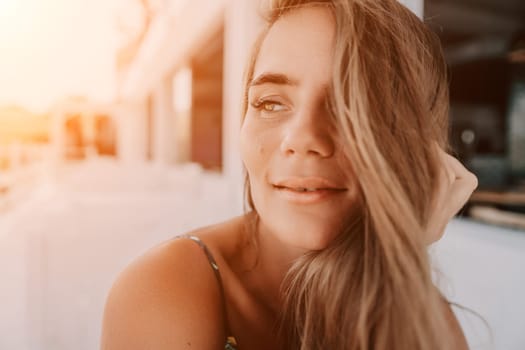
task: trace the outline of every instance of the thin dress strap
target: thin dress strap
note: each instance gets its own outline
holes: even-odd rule
[[[204,252],[214,272],[220,288],[224,319],[224,323],[226,330],[227,338],[225,348],[225,350],[236,350],[237,343],[230,330],[227,315],[226,301],[224,288],[222,280],[220,273],[219,268],[213,256],[208,248],[205,244],[199,237],[187,234],[183,234],[176,237],[177,238],[184,238],[192,240],[200,246]]]

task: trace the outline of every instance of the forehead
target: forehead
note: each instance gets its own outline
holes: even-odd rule
[[[284,74],[292,79],[301,82],[310,82],[326,85],[330,79],[335,35],[335,21],[330,8],[319,6],[314,6],[292,10],[276,21],[268,32],[261,46],[254,69],[254,78],[263,73],[275,73]]]

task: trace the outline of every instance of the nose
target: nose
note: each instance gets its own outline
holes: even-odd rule
[[[331,126],[328,115],[322,111],[309,111],[306,109],[295,114],[288,122],[285,126],[280,146],[281,152],[286,155],[313,155],[323,158],[327,158],[333,155],[335,150],[334,135],[335,130]]]

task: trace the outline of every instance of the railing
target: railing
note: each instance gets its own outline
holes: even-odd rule
[[[12,208],[18,203],[29,196],[31,192],[37,184],[45,175],[47,166],[51,163],[51,146],[46,144],[10,144],[8,145],[0,145],[0,213],[8,210]]]

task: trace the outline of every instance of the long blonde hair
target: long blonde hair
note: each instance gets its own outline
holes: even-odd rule
[[[259,49],[268,29],[281,17],[297,8],[307,6],[326,6],[332,10],[336,25],[335,57],[329,106],[343,142],[344,149],[360,192],[359,208],[345,229],[329,247],[320,251],[310,252],[296,261],[288,273],[283,284],[284,302],[282,329],[286,349],[391,349],[447,349],[450,332],[445,317],[442,297],[432,282],[430,266],[423,235],[429,216],[429,208],[436,184],[439,163],[433,141],[447,149],[448,107],[448,94],[446,66],[438,39],[419,18],[395,0],[278,0],[272,1],[268,14],[267,28],[259,37],[247,68],[245,83],[244,113],[247,107],[247,88],[253,72]],[[250,208],[254,209],[247,181],[247,195]]]

